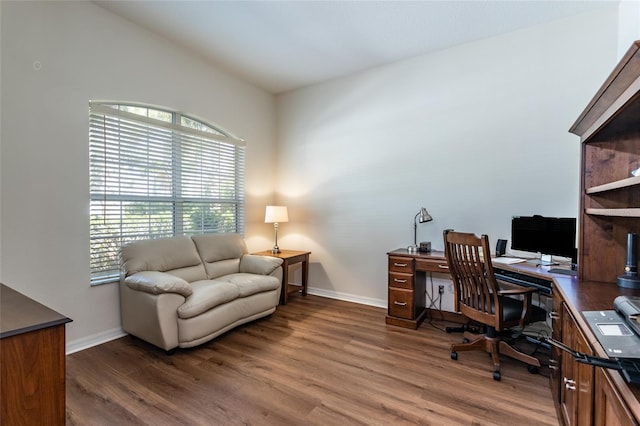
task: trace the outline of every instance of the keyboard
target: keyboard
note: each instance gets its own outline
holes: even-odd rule
[[[577,270],[566,269],[560,268],[550,268],[548,272],[550,273],[568,275],[573,276],[577,276]]]
[[[525,287],[532,287],[537,289],[546,294],[552,294],[552,280],[538,277],[533,277],[529,275],[499,268],[494,266],[494,274],[496,279]]]

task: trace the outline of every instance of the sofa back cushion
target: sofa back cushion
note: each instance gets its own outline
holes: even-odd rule
[[[241,257],[248,252],[246,245],[243,239],[239,234],[233,233],[227,233],[223,234],[216,234],[196,235],[192,237],[198,252],[204,264],[208,279],[213,279],[221,276],[239,272],[239,266]]]
[[[181,236],[175,237],[136,241],[123,246],[120,252],[120,261],[125,277],[141,271],[156,271],[165,272],[181,278],[189,282],[206,279],[206,273],[193,241],[188,237]]]

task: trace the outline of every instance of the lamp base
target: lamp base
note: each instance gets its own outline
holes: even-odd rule
[[[281,253],[281,251],[278,246],[274,246],[271,250],[272,254],[277,254]]]
[[[640,289],[640,278],[638,278],[637,274],[630,274],[628,275],[626,274],[617,278],[617,283],[618,287],[625,288],[636,289]]]
[[[407,251],[410,253],[417,253],[419,249],[419,247],[417,245],[407,246]]]

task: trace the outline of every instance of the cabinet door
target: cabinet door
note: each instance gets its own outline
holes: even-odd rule
[[[571,355],[565,352],[562,356],[562,376],[560,393],[561,397],[561,410],[565,425],[591,425],[593,421],[594,366],[576,362]],[[562,314],[562,332],[563,342],[574,350],[591,355],[593,354],[584,336],[578,327],[573,317],[563,303]]]
[[[607,373],[601,368],[597,368],[595,374],[595,403],[594,424],[606,426],[628,426],[637,424],[633,419],[632,415],[616,390],[611,381]]]

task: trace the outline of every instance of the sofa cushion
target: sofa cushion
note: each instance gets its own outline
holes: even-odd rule
[[[192,236],[192,239],[205,266],[208,279],[213,279],[227,274],[239,272],[239,262],[241,257],[248,252],[246,245],[241,235],[234,233],[227,233],[223,234],[209,234]]]
[[[239,268],[240,272],[251,273],[255,274],[268,275],[270,274],[283,263],[283,260],[275,257],[245,254],[241,259]]]
[[[189,282],[206,279],[206,274],[199,255],[193,242],[189,237],[172,237],[138,241],[134,241],[122,247],[120,255],[121,265],[126,276],[143,271],[153,271],[166,272],[179,277]]]
[[[230,282],[223,280],[202,280],[191,283],[193,294],[187,298],[184,304],[178,308],[178,317],[184,319],[196,316],[217,306],[231,301],[236,299],[240,296],[240,292],[238,286]]]
[[[190,296],[193,292],[191,285],[183,279],[173,275],[156,271],[142,271],[129,276],[125,278],[124,283],[130,288],[134,290],[141,291],[152,294],[173,293],[181,294],[186,297]]]
[[[237,273],[225,276],[223,279],[237,286],[240,297],[246,297],[258,293],[278,289],[281,285],[281,281],[276,277],[265,275],[260,275],[249,273]]]
[[[250,296],[257,293],[272,291],[278,289],[282,283],[277,277],[245,273],[236,273],[212,280],[203,280],[190,283],[193,293],[186,299],[185,303],[178,308],[178,317],[184,319],[194,317],[220,305],[230,302],[238,298]]]

